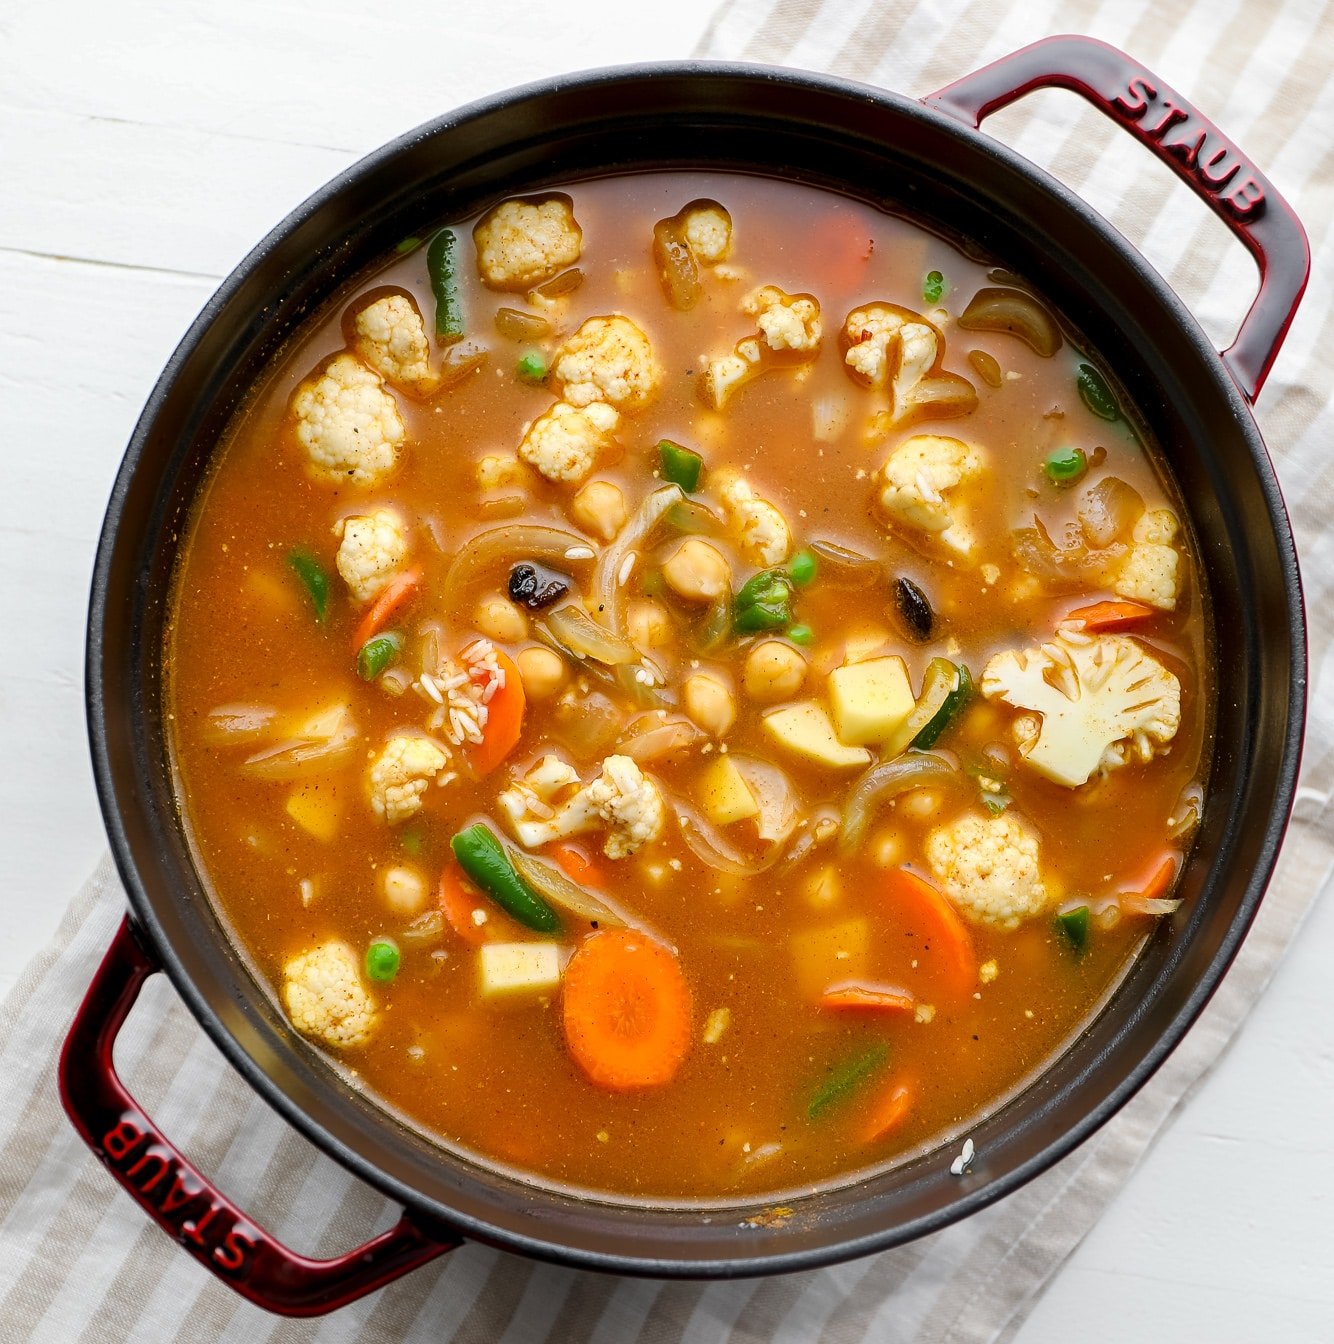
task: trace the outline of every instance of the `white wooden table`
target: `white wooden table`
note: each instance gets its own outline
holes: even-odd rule
[[[438,112],[495,89],[563,70],[688,54],[707,23],[714,0],[678,0],[634,14],[619,0],[583,0],[577,5],[465,5],[409,0],[370,6],[363,0],[233,0],[0,2],[0,681],[0,930],[0,991],[46,938],[105,844],[88,765],[82,710],[82,629],[93,548],[110,482],[141,404],[173,346],[219,279],[286,210],[363,152]],[[1312,1343],[1334,1339],[1334,1136],[1334,1041],[1329,1014],[1334,907],[1315,909],[1273,985],[1221,1066],[1199,1089],[1019,1333],[1021,1344],[1136,1340]]]

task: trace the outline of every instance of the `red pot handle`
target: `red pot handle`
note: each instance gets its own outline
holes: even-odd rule
[[[1121,51],[1096,39],[1070,35],[1045,38],[958,80],[922,100],[976,128],[985,117],[1039,88],[1058,87],[1077,92],[1153,151],[1220,217],[1254,256],[1260,271],[1260,290],[1223,360],[1243,393],[1251,402],[1257,397],[1290,326],[1309,276],[1310,256],[1306,233],[1294,212],[1265,175],[1191,103]]]
[[[287,1316],[312,1316],[330,1312],[381,1287],[459,1244],[422,1230],[406,1212],[395,1226],[345,1255],[326,1260],[307,1258],[285,1247],[247,1217],[179,1152],[134,1101],[115,1071],[112,1054],[115,1040],[146,980],[160,968],[136,938],[128,919],[123,920],[90,986],[66,1038],[59,1063],[59,1081],[64,1108],[85,1142],[141,1207],[199,1263],[247,1299],[268,1310]]]

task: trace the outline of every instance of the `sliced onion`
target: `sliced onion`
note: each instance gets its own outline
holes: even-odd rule
[[[640,763],[653,761],[694,745],[703,735],[693,723],[684,719],[662,721],[657,714],[645,716],[631,724],[627,734],[618,745],[619,752]],[[636,727],[645,720],[650,721],[642,728]]]
[[[448,346],[442,352],[440,358],[440,386],[447,387],[456,384],[481,365],[488,358],[489,351],[478,342],[471,340],[462,340]]]
[[[857,847],[864,836],[874,810],[889,799],[916,788],[933,784],[965,782],[961,773],[940,755],[928,752],[909,752],[892,760],[874,765],[862,776],[850,793],[844,813],[841,847],[846,852]]]
[[[713,824],[708,821],[691,806],[678,798],[671,799],[684,842],[699,859],[716,870],[733,875],[752,876],[765,871],[776,862],[781,852],[781,844],[769,845],[759,857],[748,858],[728,843]]]
[[[801,809],[790,780],[782,770],[772,763],[755,758],[732,754],[731,758],[734,765],[751,790],[759,809],[756,825],[759,838],[768,843],[781,844],[789,837],[797,823]]]
[[[438,907],[427,910],[412,920],[402,931],[402,937],[408,941],[421,942],[438,940],[443,935],[444,923],[443,913]]]
[[[524,341],[540,339],[550,333],[552,327],[546,318],[509,307],[500,307],[495,316],[495,326],[498,333],[505,338],[517,341]]]
[[[1169,821],[1168,837],[1172,839],[1182,839],[1190,835],[1198,825],[1202,816],[1204,793],[1199,781],[1193,781],[1185,786]]]
[[[1093,546],[1103,548],[1128,535],[1144,511],[1145,504],[1141,495],[1123,480],[1109,475],[1085,491],[1077,507],[1077,516],[1083,532]]]
[[[582,760],[601,758],[618,738],[626,715],[610,698],[598,691],[591,691],[577,699],[562,698],[554,708],[555,733],[572,754]]]
[[[825,843],[838,833],[842,824],[840,815],[830,807],[816,811],[810,818],[808,825],[784,858],[779,871],[785,873],[796,867],[818,846]]]
[[[557,866],[535,856],[515,849],[508,849],[508,854],[513,865],[523,879],[531,885],[537,893],[559,909],[576,917],[606,928],[630,928],[629,922],[609,906],[567,877]]]
[[[813,438],[821,442],[831,442],[842,436],[850,421],[853,406],[846,395],[827,394],[815,397],[811,404]]]
[[[1152,916],[1173,915],[1182,905],[1182,900],[1177,898],[1149,898],[1134,892],[1125,892],[1120,894],[1120,903],[1125,913]]]
[[[614,542],[604,550],[598,560],[593,579],[593,594],[602,624],[618,637],[625,638],[628,630],[626,616],[626,587],[620,583],[620,575],[627,556],[646,545],[650,535],[670,508],[685,501],[686,495],[679,485],[669,484],[653,491],[643,502],[635,516],[628,522]]]
[[[1126,547],[1118,542],[1092,553],[1080,541],[1068,547],[1058,547],[1037,519],[1033,527],[1017,529],[1011,535],[1013,554],[1025,570],[1055,587],[1077,588],[1103,573],[1110,573],[1125,555]]]
[[[1059,329],[1049,313],[1037,300],[1022,290],[1003,288],[983,288],[976,293],[958,319],[958,326],[963,330],[1007,333],[1019,337],[1042,357],[1051,357],[1063,345]]]
[[[347,704],[339,704],[309,717],[290,738],[248,757],[241,767],[248,773],[268,780],[289,781],[310,773],[334,769],[350,759],[357,749],[358,731]]]
[[[666,523],[677,530],[685,533],[712,536],[721,535],[725,529],[722,519],[706,506],[695,500],[688,499],[672,506],[665,514]]]
[[[573,267],[532,288],[528,293],[529,302],[532,302],[534,294],[548,300],[562,297],[571,293],[583,283],[584,276],[581,268]]]
[[[698,265],[685,237],[682,216],[658,221],[654,226],[652,250],[664,293],[670,305],[678,311],[690,311],[698,303],[701,293]]]
[[[542,525],[495,527],[479,534],[468,541],[455,557],[446,575],[441,595],[442,606],[447,610],[459,610],[461,596],[491,570],[503,564],[506,568],[519,559],[557,563],[563,569],[588,564],[589,559],[568,559],[566,552],[577,547],[576,556],[589,550],[587,539],[577,534]]]
[[[883,566],[879,561],[831,541],[817,540],[810,543],[810,548],[824,563],[822,578],[859,587],[869,586],[879,581],[883,576]]]
[[[589,658],[604,665],[616,667],[639,663],[639,653],[629,640],[612,634],[596,622],[580,607],[574,604],[567,604],[551,612],[547,618],[547,624],[553,636],[569,651],[582,658]]]
[[[262,737],[270,731],[277,716],[277,709],[272,706],[256,704],[235,703],[216,707],[206,716],[204,737],[210,742],[219,745],[238,744]]]
[[[968,352],[969,363],[988,386],[994,389],[1001,387],[1003,380],[1003,375],[999,363],[989,352],[979,349],[974,349]]]

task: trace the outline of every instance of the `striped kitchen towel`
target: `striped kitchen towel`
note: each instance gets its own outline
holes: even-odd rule
[[[1115,1120],[1064,1162],[1002,1203],[929,1239],[855,1263],[779,1279],[708,1284],[621,1280],[543,1266],[471,1245],[323,1321],[281,1322],[246,1304],[211,1279],[152,1226],[75,1138],[60,1109],[53,1069],[61,1035],[124,906],[109,859],[74,900],[53,943],[30,968],[0,1012],[0,1340],[47,1344],[345,1342],[688,1344],[923,1342],[970,1344],[1011,1338],[1035,1296],[1094,1222],[1188,1090],[1213,1063],[1260,993],[1307,905],[1328,880],[1334,856],[1334,655],[1334,480],[1324,469],[1326,445],[1334,438],[1333,242],[1334,8],[1298,0],[1259,7],[1242,0],[970,0],[733,0],[716,17],[698,54],[818,67],[919,95],[1050,31],[1086,31],[1129,50],[1206,108],[1278,182],[1314,231],[1315,283],[1259,408],[1302,548],[1312,629],[1313,701],[1302,794],[1272,890],[1232,972],[1180,1049]],[[261,1222],[299,1250],[330,1255],[389,1225],[397,1211],[291,1132],[227,1067],[162,978],[153,978],[121,1039],[117,1058],[129,1086],[182,1149]],[[1104,211],[1156,263],[1220,343],[1225,343],[1255,285],[1238,247],[1137,148],[1072,99],[1046,118],[1042,94],[990,121],[987,129],[1050,168]]]

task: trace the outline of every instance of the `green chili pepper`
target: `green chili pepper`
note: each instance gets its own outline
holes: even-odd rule
[[[878,1042],[866,1050],[836,1065],[812,1095],[807,1107],[808,1120],[817,1120],[831,1107],[844,1100],[883,1066],[888,1056],[888,1045]]]
[[[814,553],[808,550],[802,550],[795,555],[789,564],[788,572],[792,582],[798,586],[805,586],[812,582],[817,575],[819,566],[817,558]]]
[[[945,289],[945,281],[942,273],[937,270],[932,270],[926,276],[922,288],[923,298],[929,304],[936,304],[940,302]]]
[[[402,647],[401,637],[395,633],[387,632],[376,636],[366,642],[358,652],[357,665],[359,675],[363,681],[370,682],[376,679],[398,656]]]
[[[519,875],[508,858],[500,841],[485,824],[480,822],[453,836],[450,847],[467,876],[509,914],[529,928],[545,933],[558,932],[562,924],[556,913]]]
[[[752,576],[737,593],[733,603],[732,626],[737,633],[750,633],[783,628],[792,623],[791,600],[793,589],[792,581],[781,569],[771,569]]]
[[[1062,486],[1072,484],[1081,478],[1087,470],[1088,463],[1086,454],[1081,448],[1073,446],[1064,446],[1056,449],[1048,454],[1044,462],[1044,472],[1053,483]]]
[[[663,480],[678,485],[687,493],[692,493],[698,489],[703,467],[703,461],[700,454],[664,438],[658,445],[660,460],[660,473]]]
[[[327,573],[318,559],[309,550],[299,549],[288,553],[288,563],[304,587],[313,607],[317,623],[323,624],[327,615],[330,585]]]
[[[1056,930],[1077,954],[1082,954],[1087,946],[1091,920],[1090,909],[1086,906],[1081,906],[1056,915],[1054,922]]]
[[[436,304],[435,329],[437,338],[444,342],[454,342],[464,335],[465,329],[458,274],[458,244],[456,234],[450,229],[442,229],[432,239],[427,252],[427,269]]]
[[[789,640],[799,645],[808,646],[814,642],[814,630],[807,624],[794,624],[788,628],[786,635]]]
[[[378,938],[371,942],[366,952],[365,961],[366,973],[370,979],[380,982],[388,982],[394,979],[399,969],[401,960],[400,953],[393,941],[386,938]]]
[[[1092,365],[1082,362],[1078,368],[1076,379],[1079,394],[1089,410],[1104,420],[1113,421],[1121,418],[1121,412],[1116,398],[1108,386],[1102,374]]]
[[[521,381],[533,384],[542,384],[548,376],[548,367],[544,355],[539,352],[529,352],[521,357],[517,366],[517,375]]]

